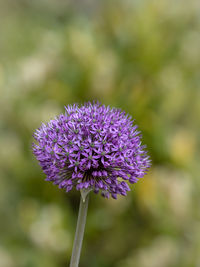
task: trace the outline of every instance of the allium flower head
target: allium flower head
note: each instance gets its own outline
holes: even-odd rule
[[[77,190],[84,189],[91,189],[96,193],[101,192],[102,196],[117,198],[117,194],[126,195],[130,189],[127,182],[136,183],[138,179],[143,177],[150,166],[150,161],[148,156],[146,155],[145,146],[141,145],[141,136],[131,117],[127,115],[119,109],[107,107],[98,103],[87,103],[81,106],[75,105],[65,107],[65,113],[60,115],[46,124],[44,124],[34,133],[34,137],[37,142],[33,144],[33,151],[43,170],[47,176],[46,180],[50,181],[69,192],[74,186]]]

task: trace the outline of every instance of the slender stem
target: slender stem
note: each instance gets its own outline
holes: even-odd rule
[[[86,221],[88,205],[89,198],[89,194],[85,197],[85,201],[84,202],[82,196],[80,197],[80,201],[78,218],[76,230],[75,236],[72,253],[70,264],[70,267],[78,267],[79,263],[80,256],[81,252],[82,244],[84,232]]]

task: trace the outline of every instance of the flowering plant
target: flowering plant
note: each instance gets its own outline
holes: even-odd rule
[[[146,151],[145,146],[141,144],[141,135],[137,128],[133,123],[131,116],[127,115],[119,109],[107,107],[98,103],[90,103],[80,106],[76,104],[65,107],[66,113],[60,115],[46,124],[42,124],[40,128],[36,130],[34,137],[37,143],[33,143],[33,151],[43,170],[47,177],[46,180],[51,181],[60,188],[64,188],[66,192],[70,191],[74,187],[81,191],[82,197],[80,204],[80,212],[85,210],[82,215],[86,217],[88,198],[87,196],[89,191],[100,192],[102,196],[108,198],[110,196],[116,199],[118,194],[125,196],[130,189],[127,182],[136,183],[138,179],[143,177],[150,166],[150,161]],[[83,218],[81,218],[80,225],[83,225]],[[71,266],[79,266],[75,264],[71,263]],[[77,261],[77,254],[74,256]],[[77,241],[81,244],[82,240]]]

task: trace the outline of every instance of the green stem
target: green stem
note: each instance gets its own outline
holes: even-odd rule
[[[86,221],[88,205],[89,198],[89,194],[87,194],[84,200],[81,195],[80,200],[78,219],[75,236],[72,253],[70,264],[70,267],[78,267],[80,258],[81,251],[84,232]]]

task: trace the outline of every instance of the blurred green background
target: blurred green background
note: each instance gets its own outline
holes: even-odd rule
[[[160,0],[107,0],[103,1],[81,0],[72,1],[58,0],[0,0],[0,198],[0,267],[63,267],[69,265],[78,211],[79,194],[75,191],[68,194],[49,183],[44,181],[45,177],[31,152],[32,135],[35,129],[45,122],[64,111],[64,105],[96,99],[107,105],[122,108],[133,116],[143,134],[143,143],[147,144],[153,165],[148,175],[133,186],[127,197],[121,197],[117,200],[106,200],[97,195],[91,194],[89,209],[80,267],[200,267],[200,183],[199,174],[200,144],[199,140],[200,114],[200,0]]]

